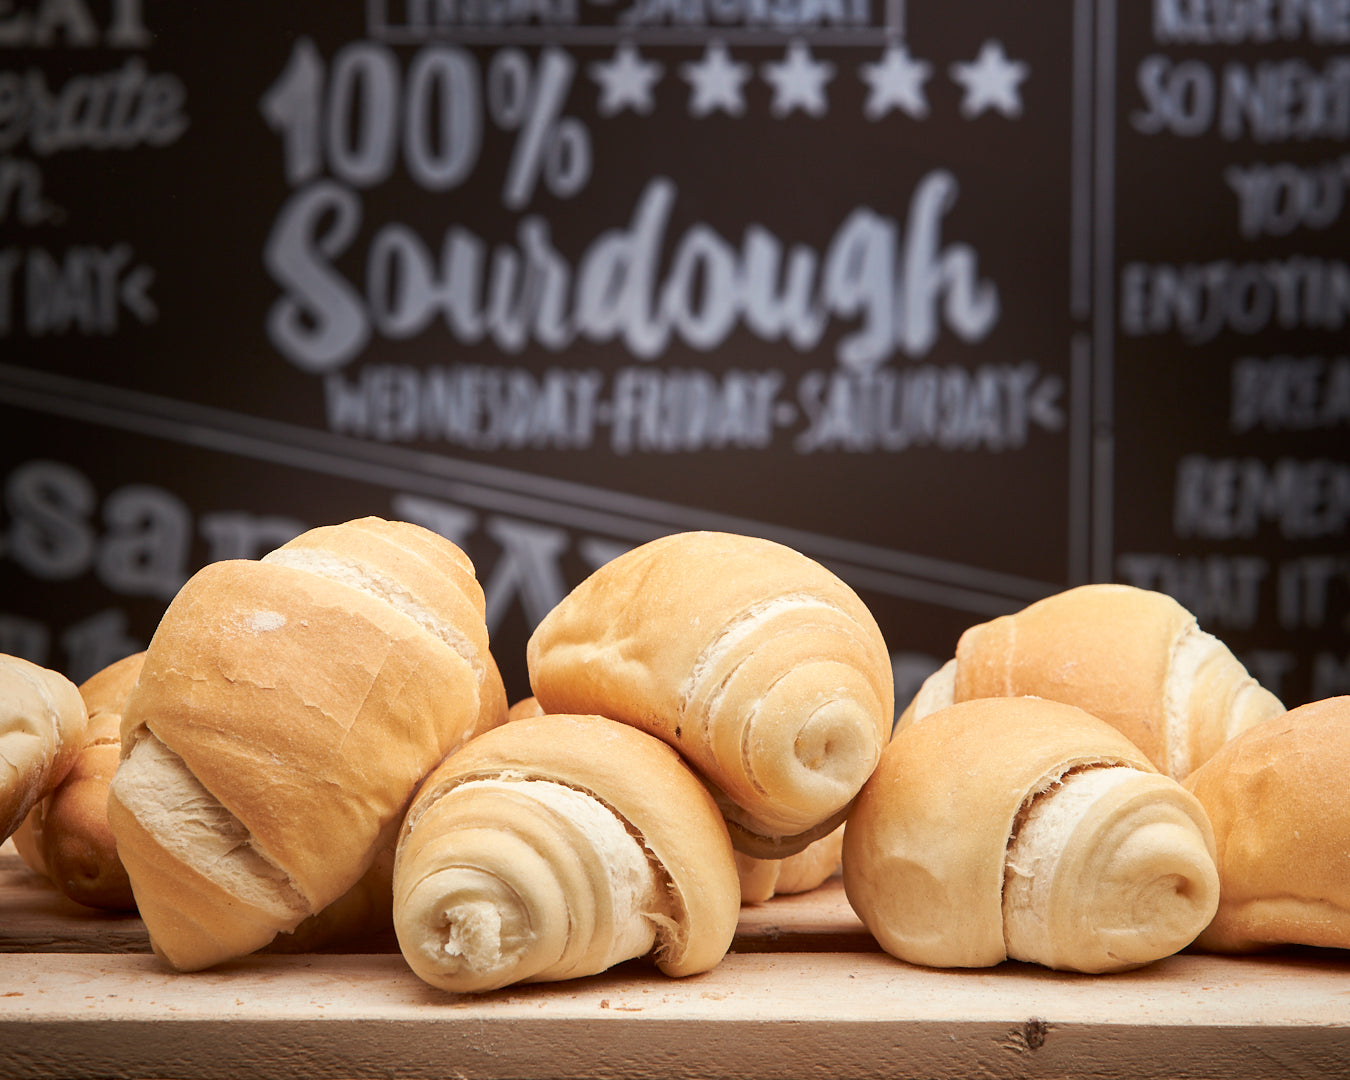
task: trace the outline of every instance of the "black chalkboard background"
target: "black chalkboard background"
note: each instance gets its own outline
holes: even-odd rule
[[[1350,174],[1350,27],[1332,4],[1205,5],[1094,0],[1037,5],[846,0],[441,0],[253,5],[116,0],[16,1],[0,22],[0,647],[82,677],[146,642],[175,589],[206,560],[259,555],[302,528],[368,514],[422,521],[462,543],[485,581],[494,646],[513,697],[527,693],[522,650],[532,624],[590,569],[624,548],[678,528],[721,528],[778,538],[831,565],[871,604],[893,650],[901,703],[969,625],[1084,580],[1125,580],[1174,593],[1290,704],[1350,690],[1350,375],[1344,194]]]

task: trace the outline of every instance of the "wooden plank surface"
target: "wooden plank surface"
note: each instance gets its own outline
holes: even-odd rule
[[[673,981],[638,960],[588,979],[467,996],[447,995],[417,980],[397,953],[256,955],[205,973],[169,973],[149,951],[139,919],[73,910],[2,848],[0,851],[0,1077],[340,1078],[344,1077],[577,1078],[928,1077],[1293,1077],[1350,1075],[1350,954],[1334,950],[1294,950],[1243,959],[1186,953],[1132,973],[1086,977],[1014,963],[979,971],[933,971],[901,963],[879,951],[848,908],[837,878],[813,893],[745,908],[733,952],[711,973]]]

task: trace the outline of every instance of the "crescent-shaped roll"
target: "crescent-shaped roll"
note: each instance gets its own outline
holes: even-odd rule
[[[1277,697],[1259,685],[1221,640],[1201,630],[1192,614],[1167,594],[1121,584],[1093,584],[1070,589],[1036,602],[1015,613],[969,627],[959,639],[954,658],[929,678],[902,714],[897,727],[949,704],[983,697],[1036,696],[1075,705],[1119,728],[1162,772],[1180,781],[1236,733],[1285,709]]]
[[[260,559],[211,563],[192,576],[163,613],[123,716],[121,759],[109,791],[108,816],[154,950],[177,970],[199,969],[255,951],[349,892],[393,839],[417,785],[445,755],[475,734],[505,721],[505,689],[488,647],[483,595],[467,556],[449,541],[415,524],[365,518],[310,530]]]
[[[878,759],[895,719],[890,655],[872,614],[853,590],[819,563],[782,544],[732,533],[692,532],[667,536],[632,549],[594,572],[567,595],[537,626],[526,647],[533,692],[545,712],[595,713],[636,726],[674,746],[714,790],[738,850],[760,858],[783,858],[836,828]]]
[[[1219,901],[1213,837],[1201,805],[1111,726],[1073,706],[1027,697],[964,701],[898,731],[856,803],[844,834],[843,881],[850,904],[884,949],[902,960],[933,967],[986,967],[1010,958],[1083,973],[1113,971],[1147,964],[1186,947],[1207,924]]]
[[[400,949],[415,973],[429,984],[454,992],[481,992],[518,982],[562,980],[597,973],[623,961],[649,955],[664,974],[681,977],[714,968],[731,945],[741,901],[730,838],[712,797],[674,751],[643,731],[597,716],[544,715],[517,720],[480,736],[447,758],[425,782],[409,810],[399,838],[394,875],[394,921]]]
[[[1208,812],[1215,833],[1221,889],[1217,915],[1196,942],[1201,948],[1222,952],[1246,952],[1284,944],[1350,948],[1350,752],[1350,696],[1339,696],[1306,703],[1248,729],[1223,747],[1184,782]]]
[[[832,832],[814,841],[804,849],[781,859],[759,859],[737,851],[736,858],[743,904],[764,902],[775,896],[808,892],[819,887],[839,870],[841,862],[844,826],[840,825]]]
[[[60,673],[16,656],[0,653],[0,842],[14,834],[31,810],[63,780],[73,766],[88,727],[87,710],[75,684]]]
[[[108,790],[119,761],[121,720],[124,705],[138,678],[144,659],[144,652],[133,654],[101,669],[78,687],[89,717],[87,732],[68,774],[44,800],[35,805],[15,835],[15,845],[32,869],[47,876],[66,897],[90,907],[112,910],[134,910],[135,903],[129,879],[119,857],[107,816]]]

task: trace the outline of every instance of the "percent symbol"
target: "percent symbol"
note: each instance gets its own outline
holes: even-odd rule
[[[488,102],[491,115],[498,128],[517,132],[503,188],[503,201],[508,208],[519,209],[528,204],[541,175],[548,190],[563,199],[576,194],[588,181],[591,171],[591,148],[588,130],[580,120],[562,115],[575,70],[575,62],[567,52],[553,47],[543,49],[535,69],[522,49],[510,48],[496,52],[488,69]]]

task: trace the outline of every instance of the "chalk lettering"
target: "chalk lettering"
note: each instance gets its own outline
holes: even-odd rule
[[[1337,358],[1276,356],[1268,358],[1244,357],[1234,362],[1231,375],[1230,429],[1240,434],[1259,429],[1270,431],[1307,431],[1350,426],[1350,356]]]
[[[423,32],[459,26],[478,27],[491,27],[507,25],[574,25],[578,20],[578,0],[406,0],[401,28],[409,32]]]
[[[112,335],[122,326],[124,310],[141,323],[155,322],[159,313],[149,291],[155,277],[152,268],[134,262],[134,253],[129,244],[119,244],[107,249],[82,245],[69,247],[60,257],[37,247],[25,255],[25,329],[33,336],[77,332],[86,335]]]
[[[55,91],[48,87],[45,73],[37,69],[0,72],[0,152],[24,146],[40,157],[81,149],[131,149],[139,146],[162,147],[172,144],[187,130],[188,122],[184,110],[187,89],[174,74],[150,74],[140,57],[133,57],[112,73],[73,76]]]
[[[1265,43],[1303,38],[1321,46],[1350,42],[1350,4],[1345,0],[1153,0],[1153,25],[1154,39],[1163,44],[1234,45],[1244,43]]]
[[[1261,61],[1253,65],[1231,60],[1217,70],[1202,60],[1176,60],[1156,53],[1142,59],[1136,71],[1136,84],[1144,106],[1130,113],[1131,127],[1145,135],[1169,134],[1185,138],[1199,137],[1216,129],[1227,140],[1249,139],[1262,143],[1327,139],[1343,140],[1350,136],[1350,56],[1331,56],[1319,67],[1303,59]]]
[[[1063,388],[1060,378],[1041,372],[1034,364],[982,365],[971,373],[958,366],[925,365],[897,370],[884,369],[863,374],[811,372],[802,377],[797,394],[809,426],[795,438],[795,446],[799,453],[833,450],[897,452],[913,448],[934,447],[945,450],[985,450],[995,452],[1025,447],[1033,427],[1059,431],[1064,421],[1059,401]]]
[[[1284,236],[1302,228],[1320,230],[1328,228],[1340,219],[1345,200],[1345,189],[1350,180],[1350,154],[1333,161],[1303,166],[1287,163],[1272,165],[1258,163],[1246,166],[1233,165],[1224,170],[1224,178],[1239,199],[1239,231],[1246,240],[1265,235]]]
[[[1150,553],[1124,553],[1117,558],[1119,581],[1170,595],[1195,615],[1202,626],[1248,629],[1258,624],[1261,616],[1262,585],[1269,575],[1270,565],[1266,559],[1254,556],[1229,556],[1217,554],[1198,556],[1178,556]]]
[[[824,27],[865,27],[871,24],[870,0],[635,0],[617,17],[620,24],[631,26],[665,25],[693,27],[714,26],[745,26],[779,30],[800,30]]]
[[[1282,628],[1289,630],[1306,627],[1321,628],[1331,621],[1331,611],[1337,589],[1344,596],[1346,586],[1350,584],[1350,559],[1343,555],[1309,554],[1287,561],[1281,565],[1278,576],[1277,609],[1279,622]]]
[[[1320,70],[1303,59],[1262,62],[1252,66],[1234,62],[1224,65],[1219,130],[1230,141],[1249,138],[1261,143],[1322,138],[1343,140],[1350,136],[1350,57],[1340,56],[1330,58]]]
[[[43,174],[36,162],[7,156],[0,159],[0,224],[4,224],[10,217],[12,208],[14,220],[21,226],[34,226],[44,223],[60,224],[64,213],[44,197]]]
[[[1297,255],[1263,262],[1220,261],[1179,265],[1128,263],[1121,269],[1120,328],[1130,336],[1178,332],[1190,343],[1208,342],[1224,331],[1251,335],[1273,326],[1288,330],[1303,328],[1334,331],[1344,328],[1350,315],[1350,263]]]
[[[732,447],[747,449],[767,447],[772,440],[775,414],[774,405],[783,378],[779,372],[727,371],[716,376],[698,369],[659,371],[648,368],[627,367],[616,373],[610,409],[611,446],[618,455],[635,451],[675,452]]]
[[[604,378],[596,371],[552,367],[539,374],[523,368],[472,365],[436,366],[425,369],[402,365],[367,365],[351,380],[335,372],[325,378],[329,429],[343,434],[389,442],[407,442],[421,439],[446,442],[478,450],[539,449],[583,449],[592,445],[597,413],[597,398]]]
[[[111,12],[105,32],[100,36],[98,24],[85,0],[38,0],[30,10],[12,12],[9,1],[0,6],[0,46],[16,47],[21,46],[49,47],[56,45],[87,47],[101,43],[112,48],[148,48],[152,39],[143,19],[142,0],[111,0]]]
[[[596,342],[620,340],[641,360],[660,356],[673,339],[698,350],[714,350],[741,324],[773,341],[784,336],[797,348],[810,348],[825,331],[829,314],[860,325],[840,337],[835,353],[842,365],[861,372],[875,367],[898,350],[915,358],[928,353],[944,327],[966,342],[984,339],[1000,317],[998,289],[979,275],[977,253],[964,243],[942,243],[940,224],[958,196],[955,178],[940,169],[925,176],[913,192],[906,227],[862,207],[843,221],[823,255],[792,252],[790,285],[781,293],[762,275],[777,269],[779,245],[761,228],[750,230],[739,248],[702,223],[689,226],[665,260],[666,228],[677,193],[673,181],[656,177],[646,186],[628,226],[601,233],[572,266],[553,245],[547,222],[533,214],[519,221],[517,246],[499,245],[488,256],[485,241],[457,225],[446,231],[438,254],[409,227],[392,222],[377,229],[367,256],[367,294],[363,296],[333,264],[355,240],[361,217],[360,197],[341,184],[320,180],[299,190],[283,207],[265,247],[264,262],[283,292],[269,314],[268,333],[276,347],[299,368],[317,372],[336,371],[358,355],[374,333],[399,338],[415,336],[439,318],[457,340],[471,345],[486,337],[504,351],[516,352],[532,341],[555,351],[580,338]],[[800,274],[815,266],[815,286],[808,292]]]
[[[1281,537],[1290,540],[1311,540],[1344,535],[1350,516],[1350,463],[1321,459],[1302,461],[1285,458],[1269,464],[1254,458],[1213,458],[1196,454],[1185,456],[1177,463],[1173,517],[1175,535],[1216,541],[1254,537],[1267,525],[1272,523]]]

